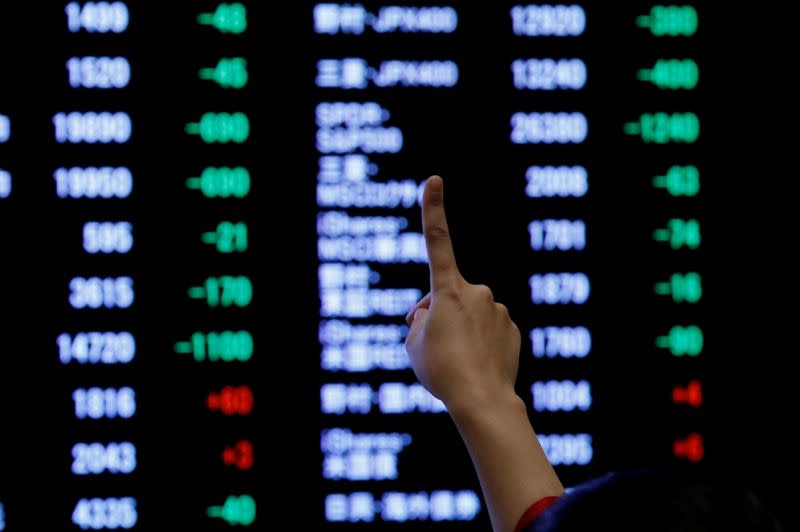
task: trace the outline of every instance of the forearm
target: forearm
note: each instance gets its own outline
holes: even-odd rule
[[[532,503],[548,496],[557,496],[563,493],[563,487],[545,454],[528,419],[524,403],[512,390],[502,396],[464,406],[454,406],[450,408],[451,415],[468,449],[477,472],[495,532],[509,532],[513,530],[521,516]]]

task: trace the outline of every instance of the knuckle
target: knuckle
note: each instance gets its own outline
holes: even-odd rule
[[[457,286],[450,285],[446,285],[438,290],[437,295],[438,298],[443,298],[452,301],[458,301],[463,298],[463,294],[459,290]]]
[[[480,285],[475,285],[474,289],[477,296],[478,296],[485,300],[494,301],[494,297],[492,291],[488,286],[482,284]]]
[[[501,316],[505,317],[510,319],[509,309],[504,304],[500,303],[496,303],[496,307]]]
[[[424,232],[427,237],[431,239],[437,240],[441,240],[449,238],[449,234],[448,230],[444,225],[438,224],[431,224],[433,225],[426,226]]]
[[[518,326],[513,321],[511,322],[512,328],[512,333],[515,337],[515,341],[517,341],[517,342],[521,340],[521,333]]]

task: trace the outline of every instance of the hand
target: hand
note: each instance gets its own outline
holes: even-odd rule
[[[443,205],[443,180],[434,175],[427,182],[424,189],[422,205],[423,228],[429,261],[431,290],[406,316],[410,331],[406,339],[406,346],[415,375],[427,390],[446,404],[450,412],[480,408],[488,402],[513,395],[519,360],[520,334],[504,305],[495,302],[491,290],[483,285],[473,285],[465,281],[457,268]]]
[[[457,270],[443,205],[443,184],[441,178],[434,176],[427,181],[423,195],[422,216],[430,268],[431,290],[408,314],[409,331],[406,346],[416,376],[426,389],[444,402],[456,425],[475,465],[495,532],[511,532],[529,505],[545,497],[562,495],[563,488],[544,452],[527,417],[525,405],[513,390],[519,363],[520,334],[504,306],[496,303],[488,287],[468,284]]]

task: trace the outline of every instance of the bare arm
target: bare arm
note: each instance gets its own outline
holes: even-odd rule
[[[495,302],[489,287],[468,284],[459,273],[455,260],[443,206],[443,182],[435,175],[426,184],[423,199],[423,224],[431,272],[431,292],[408,313],[407,320],[411,328],[406,343],[412,366],[420,382],[446,405],[468,449],[477,472],[495,532],[511,532],[529,505],[545,496],[562,495],[563,488],[538,441],[528,420],[524,403],[514,392],[519,362],[520,334],[504,306]]]

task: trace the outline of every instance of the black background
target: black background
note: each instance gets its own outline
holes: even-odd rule
[[[333,99],[374,99],[393,111],[392,123],[405,131],[404,154],[377,160],[385,178],[445,176],[450,225],[460,266],[466,279],[492,286],[497,299],[507,303],[524,333],[549,311],[557,322],[561,309],[531,309],[527,279],[534,272],[575,266],[592,275],[593,295],[587,308],[564,310],[563,316],[592,325],[596,349],[581,370],[556,364],[538,369],[523,356],[520,392],[536,379],[590,377],[595,401],[591,413],[533,417],[537,432],[586,431],[595,434],[596,456],[591,469],[560,472],[567,483],[612,469],[668,460],[673,436],[695,429],[706,433],[708,466],[755,488],[792,524],[789,506],[797,460],[791,435],[796,402],[793,391],[794,241],[794,152],[790,140],[797,117],[793,94],[790,18],[775,1],[744,9],[700,3],[701,31],[688,44],[667,45],[635,29],[630,17],[650,7],[641,1],[587,6],[588,33],[574,42],[546,42],[535,53],[511,33],[506,6],[459,6],[459,30],[454,36],[313,36],[310,3],[247,4],[250,28],[243,36],[224,36],[194,23],[195,14],[216,4],[184,1],[156,7],[130,1],[131,25],[124,35],[68,34],[61,6],[5,6],[0,23],[0,111],[12,118],[12,141],[0,147],[0,165],[14,174],[14,195],[0,204],[3,282],[0,364],[0,501],[6,504],[8,530],[65,529],[77,497],[137,495],[140,528],[219,529],[204,517],[204,508],[231,493],[253,493],[258,503],[258,528],[268,528],[273,517],[321,519],[320,475],[319,428],[342,424],[319,416],[319,381],[336,380],[318,370],[314,178],[317,168],[313,142],[315,102]],[[510,146],[507,123],[511,112],[543,110],[585,111],[591,126],[586,146],[541,151],[543,158],[587,164],[592,192],[574,204],[543,206],[523,197],[524,174],[534,148]],[[313,88],[316,59],[344,55],[369,58],[454,59],[462,72],[454,90],[398,89],[355,94]],[[671,262],[696,265],[704,275],[704,302],[692,311],[707,329],[707,348],[696,368],[652,361],[641,353],[674,311],[648,295],[650,284],[671,271]],[[445,416],[427,419],[366,421],[375,430],[426,430],[400,458],[403,490],[477,487],[465,452]],[[94,328],[133,330],[139,347],[136,361],[127,368],[60,367],[53,340],[59,332]],[[542,56],[551,53],[585,58],[590,82],[581,94],[514,93],[507,65],[517,56]],[[66,201],[55,198],[51,174],[59,166],[99,163],[129,164],[135,176],[134,194],[129,200]],[[135,122],[131,143],[120,146],[56,145],[50,120],[57,111],[125,110]],[[199,329],[246,328],[253,332],[257,353],[246,368],[196,366],[172,352],[172,344]],[[135,441],[140,468],[130,477],[74,479],[69,476],[69,448],[79,438]],[[701,142],[688,147],[645,148],[621,134],[621,124],[645,111],[698,111],[702,124]],[[66,285],[77,275],[132,275],[137,300],[131,310],[93,313],[68,309]],[[585,217],[589,228],[587,252],[573,257],[539,257],[528,251],[527,222],[552,215]],[[665,49],[699,58],[702,84],[692,95],[661,94],[636,83],[631,74],[643,60],[663,56]],[[134,420],[88,424],[73,419],[69,395],[76,386],[134,386],[139,408]],[[128,56],[133,70],[131,85],[120,92],[68,89],[62,65],[69,56],[94,54]],[[184,297],[185,289],[210,274],[250,274],[255,287],[254,305],[242,311],[210,311]],[[208,165],[248,165],[255,179],[251,196],[238,202],[208,201],[184,188],[183,181]],[[206,111],[244,110],[251,116],[252,137],[245,146],[206,146],[182,133],[183,125]],[[697,160],[703,172],[703,192],[694,205],[675,207],[648,188],[646,179],[674,157]],[[650,244],[649,231],[677,208],[698,216],[703,222],[703,249],[695,255],[674,257]],[[132,220],[137,241],[131,254],[114,257],[85,256],[79,243],[82,221]],[[221,419],[203,409],[202,398],[211,388],[249,383],[256,392],[256,409],[249,419]],[[251,225],[251,251],[243,257],[219,257],[196,240],[221,219],[244,220]],[[223,91],[197,79],[195,71],[222,56],[247,56],[252,80],[243,91]],[[706,402],[701,417],[676,413],[663,393],[701,372]],[[256,467],[250,474],[227,471],[215,457],[221,445],[248,437],[256,445]],[[425,269],[414,266],[397,273],[397,285],[426,287]]]

